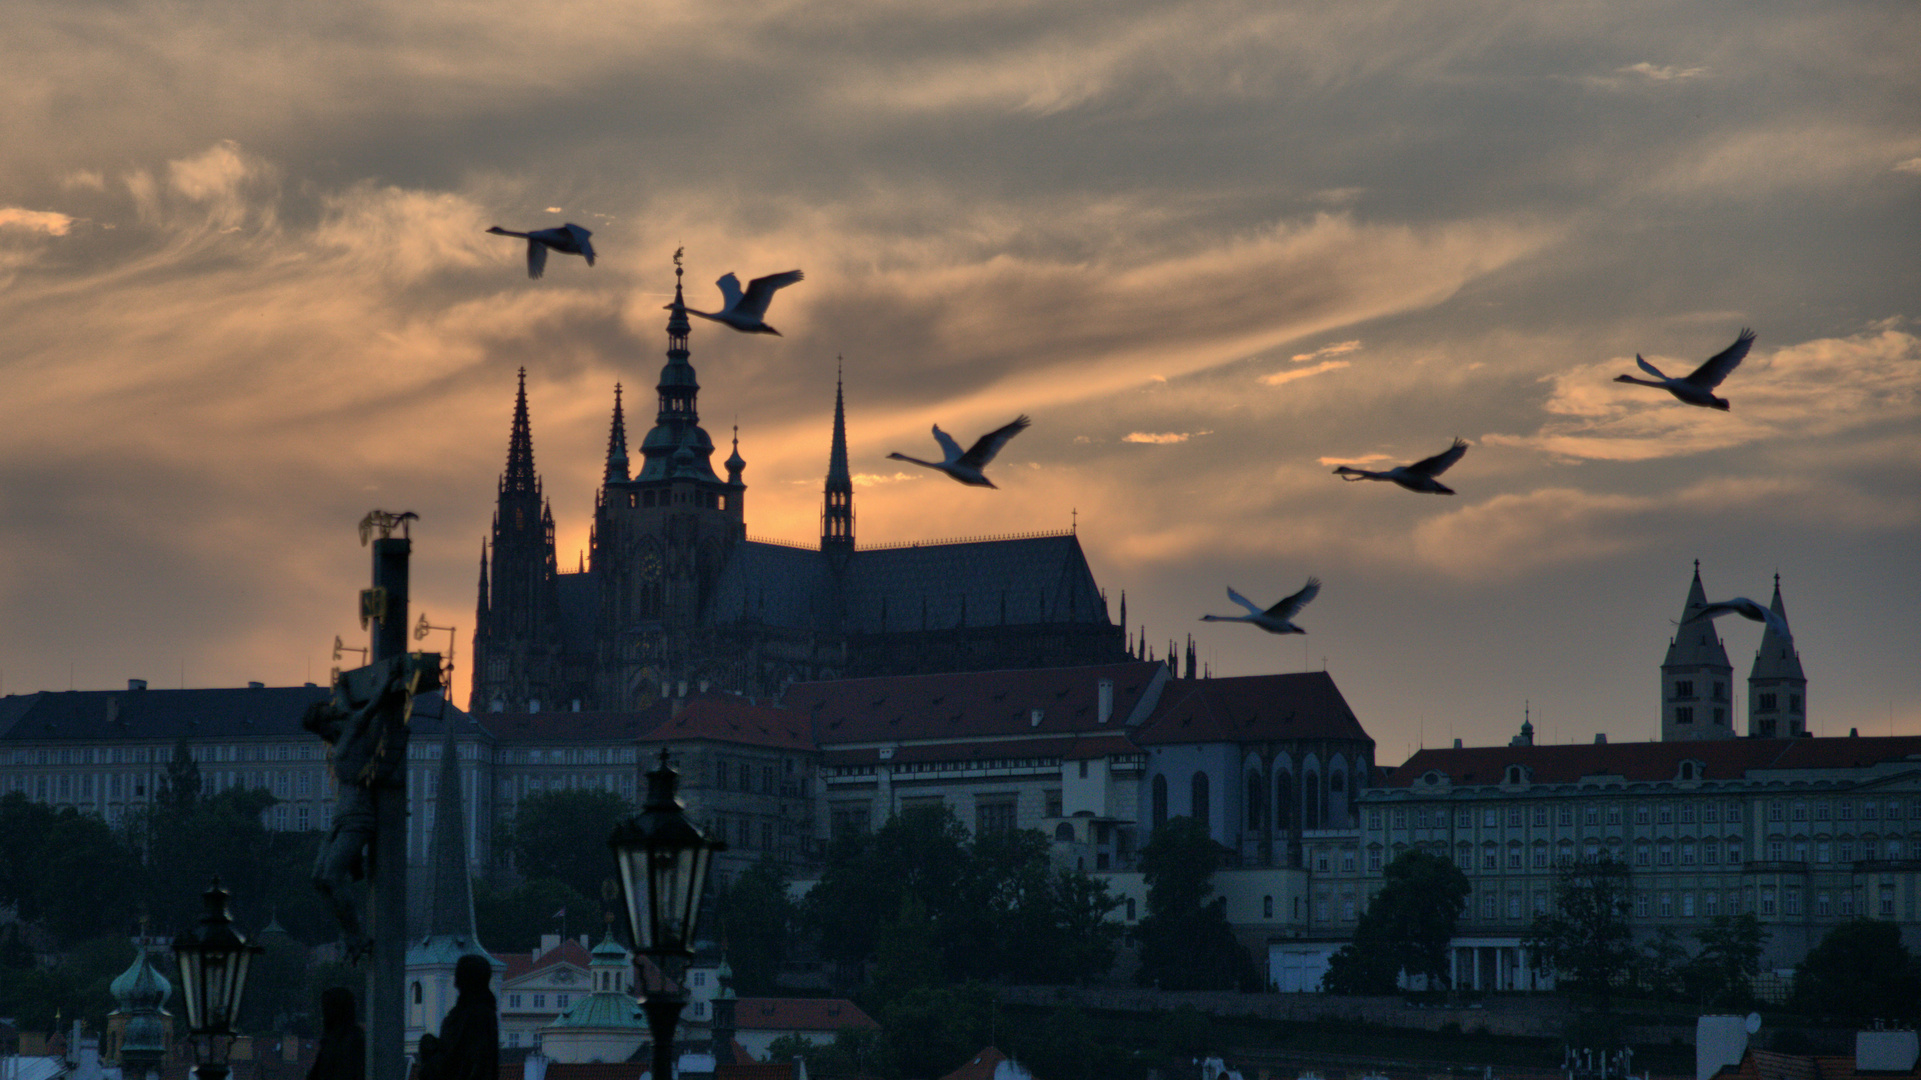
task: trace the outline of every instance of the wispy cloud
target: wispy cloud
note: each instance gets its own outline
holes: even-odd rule
[[[907,481],[922,479],[923,475],[904,472],[896,472],[891,474],[857,473],[852,474],[851,479],[852,484],[858,488],[867,488]]]
[[[1124,436],[1121,441],[1128,443],[1151,444],[1172,444],[1186,442],[1192,438],[1212,434],[1211,430],[1204,430],[1196,432],[1161,433],[1132,432]]]
[[[49,211],[38,211],[15,207],[0,207],[0,227],[41,232],[54,236],[64,236],[68,234],[74,219],[66,214]]]
[[[1894,171],[1913,174],[1921,174],[1921,157],[1915,157],[1898,162],[1894,167]]]
[[[1269,386],[1277,386],[1316,375],[1349,367],[1351,362],[1338,360],[1327,360],[1308,368],[1285,370],[1260,377],[1259,382]]]
[[[1616,69],[1617,73],[1626,76],[1638,78],[1655,83],[1663,83],[1690,80],[1704,77],[1709,73],[1706,67],[1682,67],[1671,65],[1658,65],[1644,61]]]
[[[1324,346],[1310,352],[1295,354],[1290,359],[1297,363],[1308,362],[1329,357],[1345,355],[1359,350],[1363,344],[1358,338]]]

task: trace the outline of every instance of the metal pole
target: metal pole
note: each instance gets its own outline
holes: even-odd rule
[[[366,998],[368,1005],[367,1080],[406,1080],[408,1069],[405,1045],[405,959],[407,935],[407,766],[403,764],[390,782],[373,790],[376,818],[374,871],[371,882],[368,933],[373,945],[367,973]],[[385,591],[385,612],[372,623],[370,664],[406,654],[410,539],[390,536],[373,541],[373,588]]]

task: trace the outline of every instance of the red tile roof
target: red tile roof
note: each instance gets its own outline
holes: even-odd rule
[[[1144,745],[1155,744],[1302,739],[1340,739],[1372,742],[1326,672],[1301,673],[1169,681],[1153,716],[1134,733],[1134,740]]]
[[[845,1029],[877,1029],[879,1024],[850,1000],[835,998],[739,998],[735,1010],[736,1029],[743,1031],[824,1031]]]
[[[812,720],[814,736],[823,745],[967,736],[1057,735],[1119,729],[1163,666],[1149,661],[1080,667],[884,677],[792,684],[783,695],[783,705]],[[1105,727],[1098,719],[1098,684],[1106,678],[1115,684],[1112,713]],[[1032,722],[1035,709],[1042,710],[1039,724]]]
[[[1872,738],[1731,739],[1706,741],[1618,743],[1421,750],[1386,777],[1382,786],[1407,788],[1416,785],[1428,771],[1439,771],[1455,784],[1501,784],[1508,765],[1517,764],[1530,768],[1533,783],[1574,783],[1587,776],[1619,776],[1628,781],[1660,781],[1677,779],[1682,761],[1695,761],[1702,764],[1702,780],[1741,779],[1752,770],[1854,768],[1921,756],[1921,736]]]
[[[1853,1080],[1857,1077],[1909,1077],[1921,1075],[1921,1067],[1903,1073],[1879,1071],[1857,1072],[1855,1059],[1851,1056],[1802,1056],[1750,1048],[1738,1064],[1725,1067],[1715,1075],[1715,1080]]]
[[[980,1051],[961,1067],[941,1078],[941,1080],[991,1080],[1000,1064],[1010,1058],[993,1046],[988,1046]]]
[[[716,700],[696,700],[640,738],[643,742],[702,740],[772,748],[812,751],[814,747],[807,715],[790,709]]]
[[[575,938],[562,939],[557,947],[544,953],[496,953],[506,966],[501,976],[502,985],[539,971],[561,964],[570,964],[584,971],[591,965],[591,952]]]

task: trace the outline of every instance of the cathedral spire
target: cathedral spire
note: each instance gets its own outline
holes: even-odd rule
[[[477,618],[477,625],[488,616],[490,608],[489,583],[489,564],[487,540],[483,535],[481,548],[478,589]]]
[[[852,552],[854,544],[854,523],[853,496],[846,441],[843,374],[837,357],[836,399],[829,467],[825,483],[821,538],[822,550],[836,552],[843,556]]]
[[[501,492],[536,492],[539,487],[534,465],[529,415],[525,385],[525,367],[520,367],[518,375],[518,386],[506,469],[501,481]]]
[[[455,735],[458,712],[442,704],[443,733],[430,852],[432,863],[432,888],[427,935],[459,942],[462,951],[481,951],[477,939],[470,879],[459,755]]]
[[[1707,603],[1697,559],[1684,607],[1661,667],[1662,740],[1666,741],[1731,738],[1736,734],[1732,724],[1730,690],[1733,670],[1711,619],[1691,620]]]
[[[1793,638],[1779,635],[1770,624],[1764,631],[1749,676],[1749,734],[1761,737],[1793,737],[1806,734],[1806,679]],[[1776,574],[1770,608],[1786,625],[1786,612],[1780,589],[1780,577]]]
[[[622,385],[617,383],[615,389],[615,400],[609,438],[604,481],[609,483],[629,481],[627,442],[622,404]]]

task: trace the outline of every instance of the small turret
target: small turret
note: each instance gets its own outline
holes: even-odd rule
[[[1697,559],[1683,611],[1661,667],[1662,741],[1686,741],[1735,737],[1730,714],[1732,668],[1711,619],[1689,620],[1707,605]]]
[[[1770,625],[1764,632],[1749,675],[1749,735],[1756,737],[1799,737],[1807,734],[1806,701],[1806,680],[1793,639],[1778,635]],[[1776,573],[1770,609],[1786,624],[1786,612],[1780,589],[1780,578]]]

